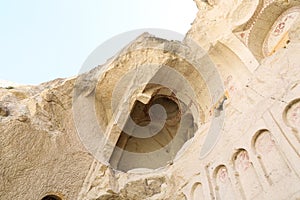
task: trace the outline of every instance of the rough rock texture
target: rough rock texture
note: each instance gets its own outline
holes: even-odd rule
[[[56,195],[62,199],[107,200],[111,199],[122,200],[148,200],[249,199],[300,199],[300,193],[300,36],[300,20],[299,1],[268,0],[260,1],[244,0],[212,1],[194,0],[200,10],[184,42],[165,41],[146,34],[137,39],[119,55],[105,65],[105,76],[98,79],[98,68],[79,77],[68,79],[59,79],[36,86],[7,86],[0,88],[0,199],[41,199],[48,194]],[[113,146],[107,146],[107,140],[100,138],[103,151],[97,152],[84,146],[77,133],[76,124],[81,121],[73,115],[77,97],[90,98],[90,94],[94,94],[97,103],[95,108],[97,116],[95,123],[106,128],[105,136],[115,143],[129,140],[121,138],[123,132],[115,127],[115,121],[126,118],[115,114],[123,109],[126,101],[133,108],[135,100],[147,103],[157,94],[168,97],[178,103],[171,92],[162,87],[153,86],[140,89],[131,97],[125,97],[116,111],[111,108],[112,94],[118,80],[132,68],[145,63],[167,65],[180,72],[196,93],[190,104],[182,100],[184,106],[197,105],[199,110],[191,106],[190,116],[194,117],[193,129],[184,129],[193,136],[184,138],[184,145],[168,163],[157,169],[134,168],[126,172],[116,170],[111,165],[119,166],[122,157]],[[196,75],[195,67],[198,62],[187,62],[179,52],[185,52],[185,58],[195,53],[191,39],[206,51],[216,68],[225,87],[216,98],[207,98],[206,94],[210,90],[205,87],[214,77],[206,79]],[[201,154],[214,118],[225,116],[216,145],[206,155]],[[149,80],[159,73],[160,67],[146,74],[143,80]],[[87,84],[80,85],[79,92],[74,95],[77,80]],[[141,160],[128,157],[124,161],[136,162],[142,164]],[[128,92],[135,90],[133,85],[125,85]],[[203,55],[196,54],[191,60],[198,61]],[[138,49],[148,45],[156,48],[148,50]],[[88,107],[83,103],[81,112],[87,112]],[[142,150],[146,150],[147,145],[141,140]],[[122,88],[116,91],[122,96],[125,91]],[[117,160],[109,159],[114,152]],[[99,162],[90,152],[100,158]],[[200,117],[195,119],[197,111]],[[162,158],[157,157],[157,163]]]
[[[1,174],[0,195],[1,199],[40,199],[47,193],[60,193],[68,199],[76,199],[81,186],[92,161],[92,157],[82,146],[74,129],[71,110],[72,104],[72,89],[74,80],[70,80],[56,80],[37,86],[22,86],[8,89],[4,88],[0,88],[0,105],[1,109],[0,126],[1,158]]]

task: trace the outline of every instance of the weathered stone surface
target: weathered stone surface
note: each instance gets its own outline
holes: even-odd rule
[[[111,199],[122,200],[168,200],[229,199],[300,199],[300,193],[300,113],[299,109],[300,95],[300,18],[295,19],[288,29],[281,28],[281,40],[271,40],[277,41],[270,55],[263,54],[263,42],[269,40],[271,34],[291,10],[297,14],[299,1],[221,1],[206,1],[196,0],[199,12],[184,42],[167,41],[145,34],[135,40],[116,57],[105,65],[104,77],[98,77],[100,67],[75,78],[54,80],[37,86],[4,85],[0,87],[0,199],[41,199],[48,194],[53,194],[67,200],[81,199],[88,200],[107,200]],[[179,100],[166,88],[151,84],[136,89],[134,84],[116,85],[122,76],[133,68],[146,63],[167,65],[176,70],[190,83],[196,95],[190,103],[202,109],[191,108],[184,125],[187,137],[180,137],[174,147],[174,156],[160,168],[154,169],[147,164],[143,167],[133,167],[124,171],[116,170],[124,153],[115,151],[115,145],[128,150],[149,151],[153,141],[132,140],[131,144],[121,130],[115,127],[116,120],[124,121],[128,116],[116,115],[125,109],[125,105],[133,109],[137,99],[146,107],[154,95],[161,95],[170,99],[174,105],[169,107],[167,130],[177,126],[177,111],[183,111],[188,104],[188,98],[183,98],[182,105],[177,107]],[[79,104],[78,116],[73,116],[78,97],[88,99],[95,95],[96,103],[96,117],[84,129],[89,131],[89,125],[96,123],[106,128],[108,137],[100,138],[101,144],[106,144],[108,138],[115,142],[112,146],[101,146],[101,151],[96,151],[99,160],[89,153],[99,149],[87,149],[78,134],[79,116],[89,113],[88,104]],[[195,64],[203,55],[196,54],[191,39],[206,50],[217,70],[214,74],[218,73],[225,89],[218,98],[208,98],[209,90],[205,86],[215,78],[201,78],[195,71]],[[216,145],[204,157],[200,156],[213,119],[223,115],[225,116]],[[161,68],[157,67],[139,77],[139,81],[149,82]],[[139,118],[141,112],[145,110],[136,108],[132,116],[136,119],[150,120],[146,112]],[[119,99],[116,111],[112,105],[114,88]],[[130,162],[143,163],[143,159],[137,160],[125,157],[123,163]],[[262,16],[267,17],[267,26],[260,27]],[[172,152],[172,148],[167,149],[166,141],[161,143],[164,150]],[[282,41],[288,37],[289,42],[282,46]],[[259,29],[266,29],[263,34],[259,35]],[[155,161],[159,162],[163,158],[158,156]],[[182,59],[182,51],[186,57],[191,59]],[[166,139],[164,131],[160,140]],[[195,114],[200,114],[200,118],[194,118]],[[116,159],[110,160],[113,153]],[[146,46],[151,48],[140,50]],[[251,39],[259,36],[258,40]]]
[[[40,199],[47,193],[60,193],[67,199],[76,199],[77,196],[90,164],[92,157],[82,146],[74,129],[71,111],[72,89],[73,80],[56,80],[39,86],[25,87],[21,86],[10,90],[5,89],[0,89],[1,102],[9,109],[10,115],[4,118],[0,118],[1,166],[1,176],[0,193],[1,199]],[[56,102],[49,102],[42,99],[40,94],[50,86],[58,97]]]

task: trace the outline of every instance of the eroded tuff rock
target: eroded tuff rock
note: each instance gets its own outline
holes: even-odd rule
[[[199,12],[184,41],[167,41],[145,33],[134,41],[112,60],[80,76],[68,79],[58,79],[36,86],[6,86],[0,88],[0,199],[41,199],[47,195],[54,195],[58,198],[72,200],[76,199],[95,200],[115,199],[124,200],[222,199],[300,199],[300,138],[300,76],[299,1],[196,1]],[[149,120],[147,107],[153,99],[167,102],[173,106],[167,107],[168,117],[166,129],[170,130],[170,135],[163,129],[158,138],[152,137],[147,141],[126,136],[122,130],[115,126],[116,121],[124,121],[128,116],[121,115],[127,102],[132,111],[137,100],[143,103],[143,120]],[[160,75],[173,80],[173,76],[164,72],[160,66],[166,65],[180,73],[191,86],[196,95],[192,99],[184,98],[180,99],[171,91],[161,86],[150,84],[136,89],[129,78],[127,84],[117,85],[122,76],[134,68],[143,64],[156,64],[157,67],[141,76],[147,83]],[[214,120],[224,116],[215,146],[203,156],[202,151]],[[141,153],[158,146],[159,141],[163,152],[150,162],[144,161],[116,149],[120,148]],[[197,60],[201,63],[206,52],[216,69],[207,79],[197,75],[196,70]],[[95,143],[77,133],[83,130],[93,131],[90,127],[95,123],[108,130]],[[214,74],[218,74],[224,86],[218,98],[208,98],[210,90],[205,87],[214,82]],[[178,121],[177,113],[185,113],[184,134],[174,140]],[[112,106],[114,88],[119,101],[116,107]],[[196,53],[195,43],[205,49],[204,54]],[[90,123],[80,128],[78,124],[82,120],[91,119]],[[101,144],[99,148],[93,149],[85,144],[86,139],[93,145]],[[158,170],[152,162],[160,162],[165,161]],[[137,120],[141,111],[137,109],[132,116]],[[90,114],[90,108],[94,111],[95,117],[86,114]],[[75,101],[79,98],[88,99],[85,101]],[[96,102],[94,107],[89,107],[91,102]],[[74,117],[74,105],[78,111]],[[175,141],[173,145],[167,146],[171,141]]]

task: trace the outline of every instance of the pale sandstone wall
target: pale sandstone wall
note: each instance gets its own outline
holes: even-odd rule
[[[61,193],[68,199],[76,199],[81,186],[91,163],[92,157],[82,146],[74,129],[71,110],[72,102],[72,90],[73,80],[56,80],[39,86],[18,87],[11,89],[0,88],[0,93],[1,111],[6,110],[6,112],[1,112],[0,132],[1,152],[1,164],[0,199],[40,199],[47,193]]]

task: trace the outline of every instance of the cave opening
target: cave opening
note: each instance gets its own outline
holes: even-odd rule
[[[44,197],[43,196],[42,200],[62,200],[62,198],[61,198],[56,195],[48,195]]]
[[[134,123],[136,127],[130,127],[132,132],[135,132],[135,136],[123,130],[120,135],[110,159],[110,163],[112,167],[121,171],[126,171],[138,168],[156,169],[172,162],[178,152],[184,144],[187,141],[194,136],[196,128],[192,114],[188,112],[187,105],[179,101],[172,92],[169,91],[164,94],[154,94],[146,104],[138,100],[135,101],[130,113],[130,117]],[[155,109],[157,105],[164,109],[165,113],[160,113]],[[125,126],[129,125],[127,122]]]

